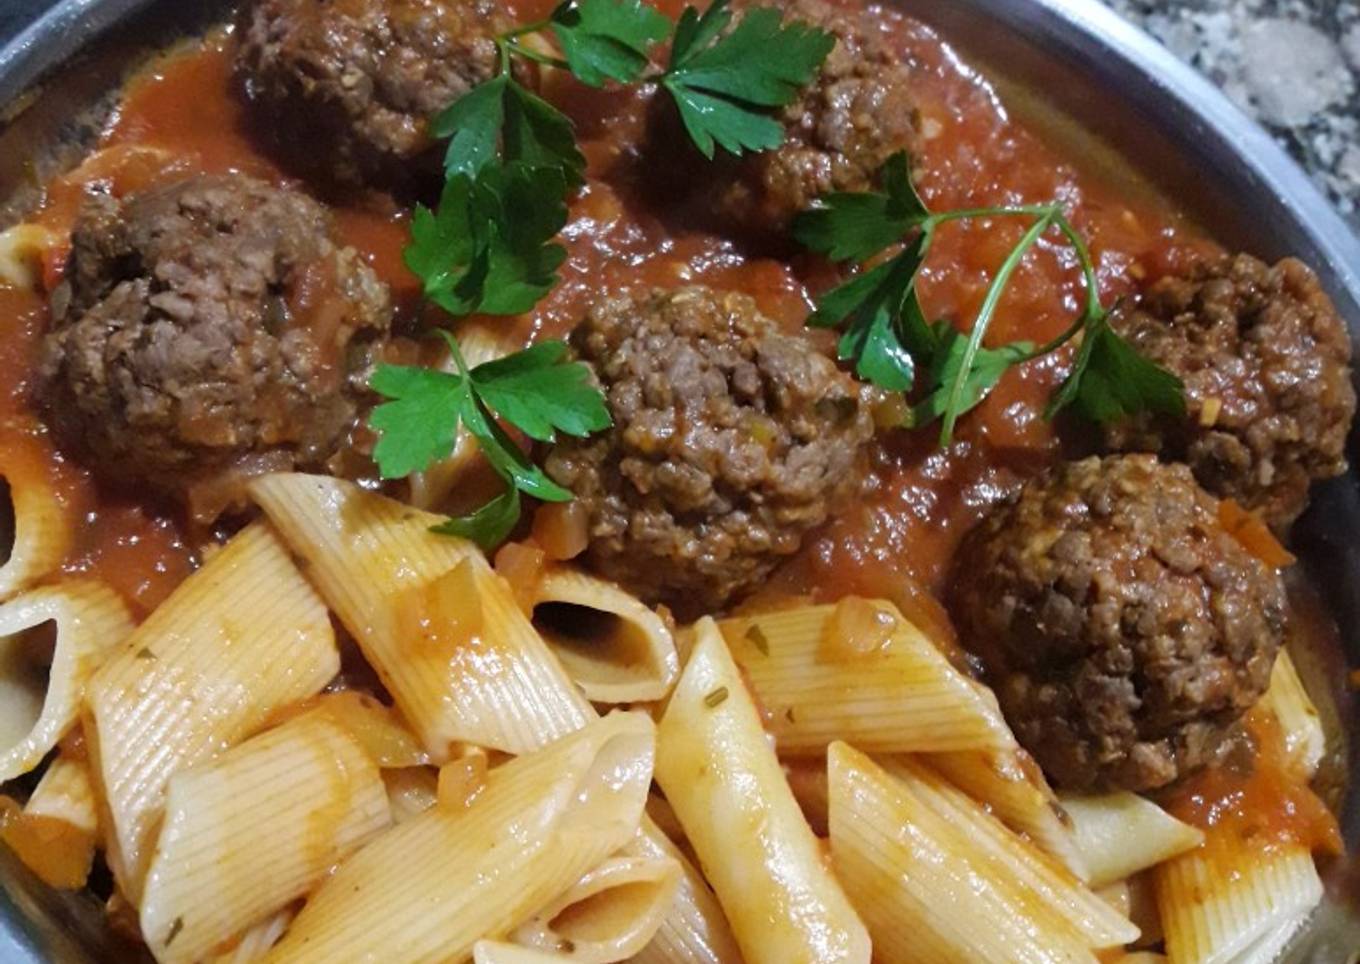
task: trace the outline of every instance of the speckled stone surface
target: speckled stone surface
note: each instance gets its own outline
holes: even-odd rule
[[[1105,0],[1109,5],[1134,20],[1221,86],[1236,102],[1263,123],[1303,166],[1360,230],[1360,0]]]

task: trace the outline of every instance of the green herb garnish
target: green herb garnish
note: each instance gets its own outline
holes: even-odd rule
[[[981,402],[1009,369],[1052,353],[1079,336],[1082,340],[1072,371],[1046,408],[1048,417],[1069,406],[1086,418],[1106,422],[1140,411],[1184,414],[1183,384],[1176,377],[1140,355],[1109,326],[1109,311],[1101,304],[1096,273],[1089,250],[1059,204],[987,208],[931,213],[913,186],[906,154],[892,156],[879,174],[880,191],[830,194],[796,220],[795,235],[804,246],[838,261],[872,261],[900,243],[902,250],[822,296],[807,324],[843,331],[838,353],[865,380],[894,393],[921,389],[921,400],[910,410],[907,425],[917,427],[941,421],[941,445],[951,443],[958,419]],[[927,322],[915,287],[938,228],[949,221],[1017,216],[1034,222],[997,270],[970,332],[964,334],[946,320]],[[1075,252],[1082,270],[1087,296],[1083,312],[1060,337],[1040,347],[1024,340],[989,348],[983,342],[1013,275],[1031,248],[1050,232],[1058,231]]]

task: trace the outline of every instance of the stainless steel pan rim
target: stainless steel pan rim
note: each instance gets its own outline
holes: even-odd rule
[[[1306,175],[1266,133],[1201,76],[1144,33],[1095,0],[877,0],[897,4],[937,27],[971,58],[1044,93],[1045,98],[1132,159],[1135,166],[1187,207],[1228,243],[1270,258],[1294,253],[1314,266],[1349,324],[1353,342],[1360,348],[1360,240]],[[224,9],[228,0],[63,0],[0,51],[0,215],[15,183],[13,132],[32,91],[56,88],[85,73],[111,85],[118,75],[91,53],[119,43],[149,43],[153,32],[128,34],[127,25],[148,22],[205,23]],[[1305,565],[1341,629],[1347,666],[1360,668],[1360,638],[1351,634],[1360,624],[1360,487],[1355,469],[1347,477],[1318,489],[1314,506],[1295,534]],[[23,870],[0,855],[0,962],[82,961],[110,959],[89,910],[12,882]],[[1328,906],[1286,956],[1286,960],[1342,964],[1360,943],[1360,919],[1343,907]],[[1360,715],[1342,680],[1331,679],[1344,732],[1360,735]],[[1352,791],[1343,810],[1343,826],[1353,851],[1360,842],[1360,794]],[[63,99],[38,92],[34,103],[71,110],[81,97],[97,97],[93,79]],[[27,147],[57,133],[56,123],[45,123],[39,135],[16,139]],[[1350,772],[1360,772],[1360,739],[1349,740]],[[1350,447],[1352,465],[1360,463],[1355,435]]]

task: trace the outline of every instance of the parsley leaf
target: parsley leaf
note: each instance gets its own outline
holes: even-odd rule
[[[463,378],[433,369],[381,364],[370,378],[370,387],[379,395],[392,400],[375,408],[369,418],[369,424],[379,436],[373,454],[383,479],[404,478],[450,456],[456,443],[461,413],[471,402],[469,387]]]
[[[1186,413],[1183,383],[1177,376],[1143,357],[1109,325],[1108,315],[1102,314],[1088,325],[1072,371],[1050,403],[1046,415],[1050,417],[1070,406],[1086,419],[1100,423],[1113,422],[1142,411],[1147,411],[1179,417]]]
[[[478,366],[471,372],[479,394],[487,404],[531,438],[544,442],[553,442],[556,430],[579,438],[610,426],[611,419],[601,393],[595,386],[588,368],[582,364],[561,364],[568,348],[562,341],[546,341],[513,355]]]
[[[555,107],[520,84],[508,72],[474,88],[437,116],[431,124],[431,134],[438,138],[451,138],[445,160],[446,175],[451,178],[461,174],[473,178],[497,163],[508,164],[519,162],[530,166],[560,168],[568,186],[573,187],[583,183],[586,162],[577,145],[571,120]]]
[[[880,192],[834,193],[820,199],[818,206],[801,213],[794,223],[794,237],[808,249],[825,255],[835,261],[860,261],[868,259],[897,243],[912,230],[920,227],[931,215],[911,181],[908,157],[903,151],[890,156],[879,174]]]
[[[573,75],[588,86],[602,87],[608,79],[630,84],[639,79],[648,66],[648,50],[669,35],[671,23],[664,15],[641,0],[566,0],[552,14],[552,28]]]
[[[931,391],[912,409],[910,423],[912,427],[924,426],[944,417],[949,410],[952,390],[959,376],[967,351],[969,336],[942,319],[933,328],[939,347],[931,362],[928,384]],[[978,348],[964,380],[963,399],[956,412],[960,416],[975,408],[991,391],[1010,368],[1029,360],[1035,347],[1031,342],[1017,341],[994,349]]]
[[[451,518],[430,530],[436,534],[455,536],[473,541],[488,552],[505,541],[518,523],[521,515],[522,502],[518,488],[511,486],[502,494],[475,511],[463,517]]]
[[[784,23],[778,8],[755,8],[747,11],[729,31],[734,19],[729,0],[715,0],[702,15],[694,7],[687,7],[676,29],[669,66],[661,82],[674,98],[686,129],[701,152],[711,160],[719,146],[733,155],[776,148],[784,141],[784,129],[769,112],[794,102],[801,88],[809,83],[835,45],[834,36],[802,22]]]

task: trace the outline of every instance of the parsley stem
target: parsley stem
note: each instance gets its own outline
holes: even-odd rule
[[[976,319],[948,398],[941,436],[941,446],[947,446],[951,443],[955,427],[962,408],[969,375],[988,329],[1011,278],[1028,252],[1062,215],[1058,206],[1050,206],[1042,209],[1042,215],[1029,229],[1004,262],[993,279]]]
[[[510,51],[530,61],[563,70],[571,71],[570,65],[566,60],[542,53],[534,49],[522,46],[517,40],[511,39],[506,41],[506,45]]]

